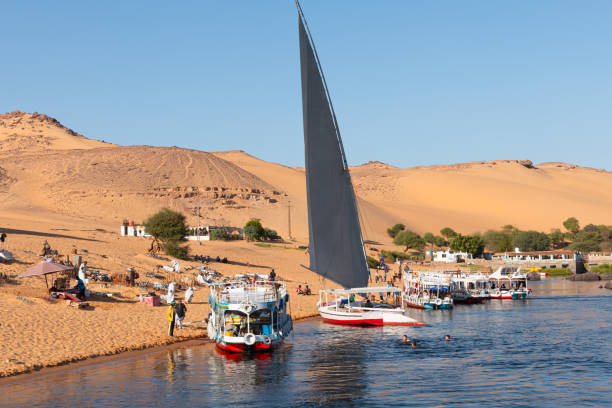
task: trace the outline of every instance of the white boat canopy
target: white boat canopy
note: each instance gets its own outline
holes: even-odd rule
[[[361,288],[339,289],[331,289],[321,290],[321,292],[326,293],[334,293],[346,294],[377,293],[381,292],[390,293],[400,293],[402,289],[395,287],[388,287],[365,287]]]

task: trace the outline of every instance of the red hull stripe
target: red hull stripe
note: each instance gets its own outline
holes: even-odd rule
[[[426,323],[417,322],[399,323],[395,322],[384,323],[382,319],[378,319],[344,320],[340,320],[325,318],[323,318],[323,321],[333,324],[347,325],[364,326],[370,326],[374,327],[383,326],[426,326]]]
[[[367,326],[382,326],[383,322],[382,319],[361,319],[343,320],[331,319],[323,317],[323,320],[329,323],[336,324],[350,325]]]
[[[260,342],[256,342],[253,348],[246,347],[242,344],[238,344],[226,343],[225,344],[217,343],[217,347],[218,347],[222,350],[227,352],[242,353],[249,351],[256,351],[254,352],[263,351],[270,351],[272,348],[272,344],[268,345],[264,344]]]
[[[424,309],[426,308],[422,305],[415,304],[408,302],[406,302],[407,305],[414,308]]]

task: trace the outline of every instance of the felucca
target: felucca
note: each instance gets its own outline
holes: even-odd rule
[[[388,287],[367,288],[369,273],[356,203],[355,195],[336,117],[318,56],[300,4],[296,0],[299,30],[306,179],[309,229],[309,241],[310,269],[326,279],[330,279],[346,289],[329,289],[320,291],[319,312],[325,321],[340,324],[372,326],[391,325],[424,325],[405,315],[400,288]],[[369,299],[372,294],[376,294],[397,306],[382,302],[374,303]],[[354,301],[355,295],[362,295],[367,301]]]

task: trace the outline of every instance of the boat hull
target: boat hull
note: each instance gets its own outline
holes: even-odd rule
[[[422,326],[427,324],[417,321],[399,312],[387,311],[389,312],[365,311],[345,312],[320,308],[319,311],[324,322],[332,324],[357,326],[366,327],[391,326]]]
[[[232,353],[241,353],[264,352],[268,352],[273,350],[279,343],[272,343],[268,345],[261,342],[257,342],[251,346],[241,343],[229,343],[221,342],[216,344],[219,349],[225,352]]]

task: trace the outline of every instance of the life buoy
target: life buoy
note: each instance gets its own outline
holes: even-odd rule
[[[245,344],[250,346],[256,343],[256,338],[254,334],[253,333],[249,333],[245,335]]]
[[[248,314],[252,313],[255,309],[255,306],[251,304],[247,303],[246,303],[244,304],[243,305],[243,310]]]
[[[263,337],[263,343],[266,345],[270,345],[271,343],[271,338],[267,335]]]

